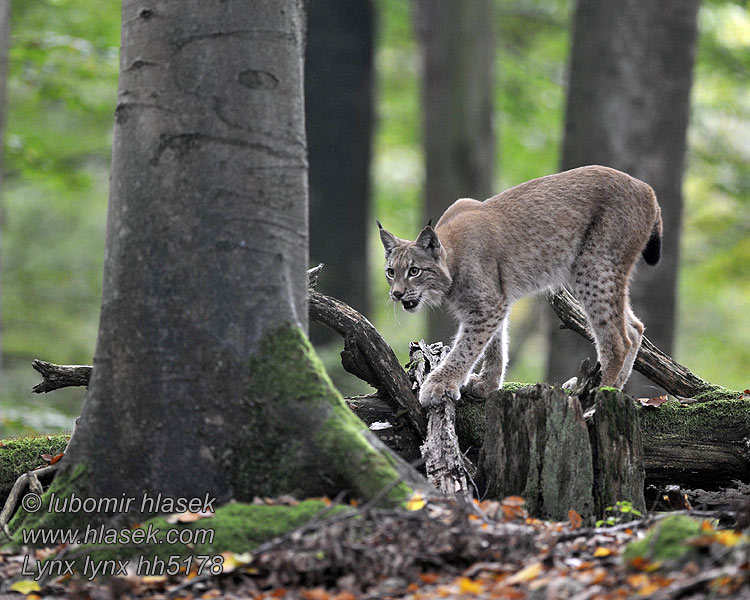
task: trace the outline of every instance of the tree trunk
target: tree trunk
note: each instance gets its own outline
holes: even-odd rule
[[[638,268],[631,291],[634,312],[645,323],[648,336],[665,352],[671,355],[674,335],[675,293],[682,201],[681,192],[691,83],[697,33],[698,0],[666,0],[658,2],[647,0],[579,0],[574,20],[573,43],[562,164],[563,170],[589,164],[601,164],[620,169],[647,182],[655,189],[662,211],[664,230],[662,262],[655,268]],[[551,326],[548,359],[548,381],[561,383],[575,373],[583,357],[595,355],[593,347],[567,332],[560,331],[555,323]],[[661,394],[636,374],[627,388],[635,395],[653,397]]]
[[[367,222],[370,191],[369,172],[372,134],[374,9],[371,0],[316,0],[307,4],[307,47],[305,61],[305,107],[309,162],[310,222],[310,255],[312,261],[326,263],[320,278],[327,293],[366,314],[369,308],[369,283],[367,265],[367,246],[368,228],[375,224]],[[334,333],[327,329],[311,325],[311,338],[315,343],[332,341]]]
[[[7,96],[6,87],[8,75],[8,56],[10,45],[11,5],[11,0],[0,0],[0,148],[3,147],[5,120],[7,112]],[[2,152],[0,152],[0,243],[2,239],[2,230],[4,226],[4,204],[2,200],[2,181],[3,167]],[[0,370],[3,365],[2,355],[4,346],[3,341],[3,323],[0,317]],[[2,267],[0,263],[0,299],[2,299]],[[0,304],[0,314],[2,308]]]
[[[426,166],[424,195],[425,199],[425,223],[431,218],[434,225],[446,209],[458,198],[471,197],[481,200],[492,196],[494,187],[495,143],[492,118],[493,110],[492,94],[494,54],[493,11],[491,0],[415,0],[415,25],[421,43],[423,71],[422,75],[423,141]],[[430,341],[449,343],[457,328],[446,313],[428,315]]]
[[[373,497],[398,477],[395,459],[386,451],[376,451],[369,441],[374,439],[344,405],[307,341],[307,194],[302,72],[304,13],[302,0],[250,4],[237,0],[165,0],[151,8],[133,0],[123,1],[121,68],[114,140],[101,317],[92,375],[84,409],[53,487],[59,494],[72,492],[91,497],[139,497],[144,493],[189,498],[216,497],[217,503],[283,493],[304,497],[348,491],[360,497]],[[409,489],[401,482],[387,494],[387,502],[403,501]],[[52,519],[82,519],[93,515],[50,515],[41,525],[52,525]]]

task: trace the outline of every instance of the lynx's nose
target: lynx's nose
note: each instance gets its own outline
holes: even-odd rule
[[[392,297],[397,300],[399,300],[403,297],[404,293],[403,291],[395,290],[394,289],[391,293]]]

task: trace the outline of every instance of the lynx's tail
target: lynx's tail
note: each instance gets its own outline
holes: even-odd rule
[[[661,215],[661,211],[657,203],[657,217],[653,227],[651,235],[642,252],[642,256],[647,264],[652,266],[657,264],[661,258],[663,225]]]

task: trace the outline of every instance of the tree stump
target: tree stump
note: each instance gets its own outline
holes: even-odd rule
[[[631,399],[617,390],[605,387],[594,392],[593,409],[588,419],[584,419],[579,398],[575,395],[568,395],[560,388],[538,385],[513,392],[503,391],[492,394],[487,400],[485,440],[480,454],[478,484],[487,496],[495,498],[518,495],[525,498],[530,515],[563,521],[571,508],[584,517],[603,517],[606,508],[615,505],[617,501],[628,501],[638,510],[645,510],[643,455],[640,424],[637,409]]]
[[[593,492],[597,517],[602,518],[607,507],[612,506],[618,501],[629,501],[635,509],[643,513],[646,509],[644,496],[645,482],[644,455],[638,407],[632,399],[621,392],[612,388],[601,388],[595,392],[593,417],[588,421],[589,433],[592,451],[594,475],[594,485]]]
[[[512,495],[519,495],[525,498],[529,512],[533,515],[558,520],[566,520],[569,509],[573,509],[583,516],[594,515],[593,485],[594,481],[592,452],[579,400],[557,388],[538,385],[514,392],[495,392],[487,399],[485,440],[480,456],[478,485],[489,497],[500,498]]]

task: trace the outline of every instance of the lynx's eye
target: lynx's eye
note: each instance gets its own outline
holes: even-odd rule
[[[416,277],[420,275],[422,270],[416,267],[410,267],[408,271],[408,276],[411,277]]]
[[[394,277],[395,273],[393,269],[391,268],[387,268],[386,270],[386,274],[387,278],[391,279]]]

